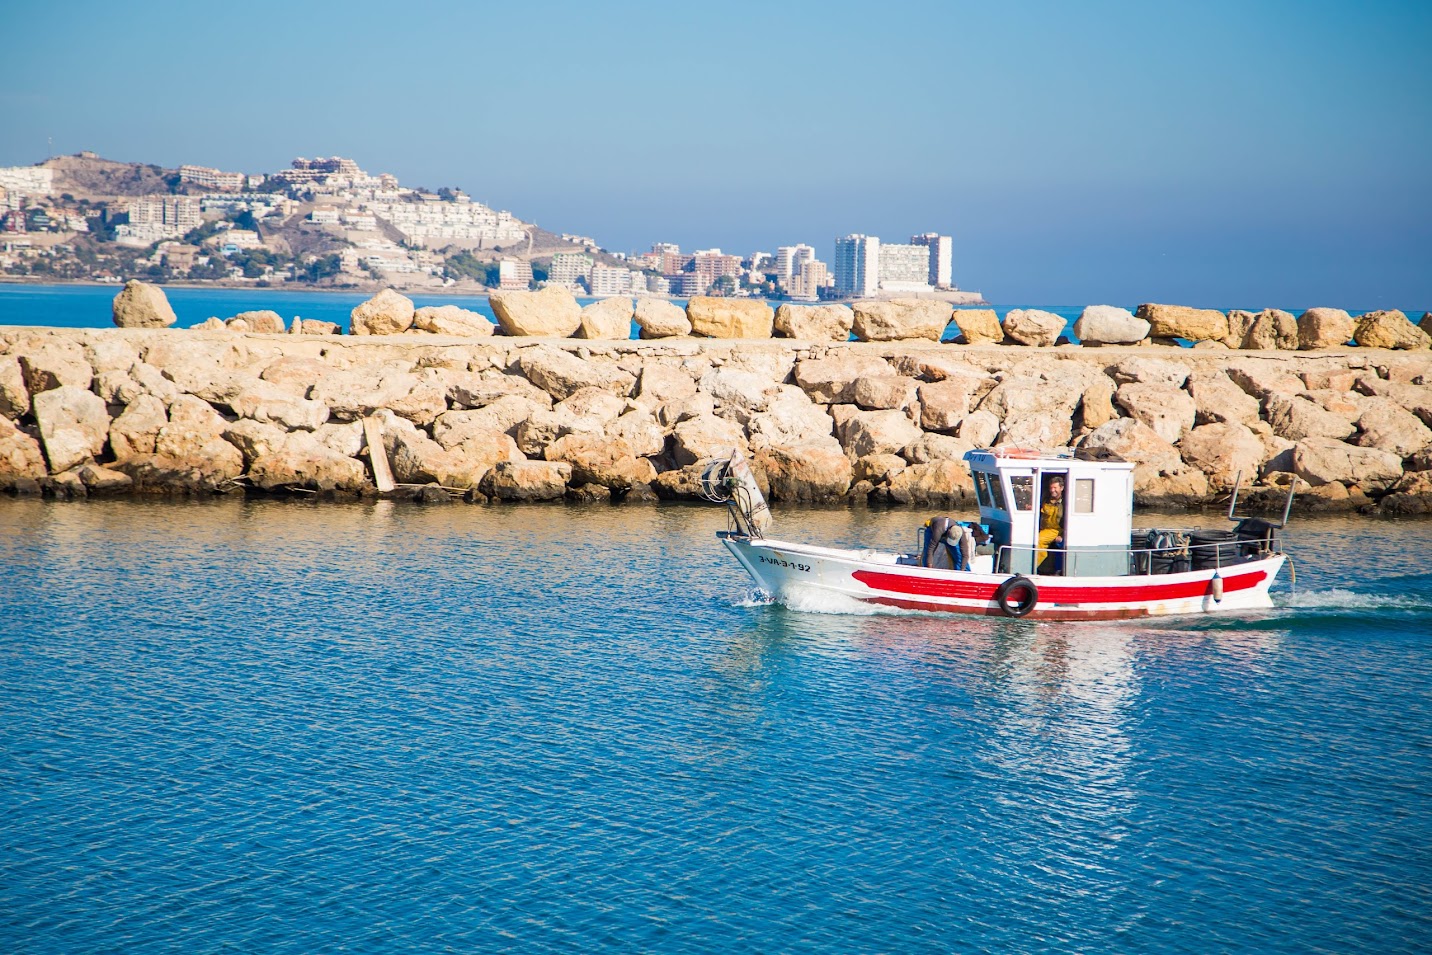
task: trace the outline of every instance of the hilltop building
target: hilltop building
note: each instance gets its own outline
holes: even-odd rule
[[[202,224],[200,200],[194,198],[164,195],[152,195],[133,199],[129,205],[129,223],[116,228],[116,241],[123,245],[144,246],[166,239],[177,238]]]
[[[882,290],[915,292],[928,291],[931,287],[929,280],[929,249],[923,246],[888,243],[880,245],[878,263],[879,285]]]
[[[40,166],[0,167],[0,187],[9,192],[30,196],[48,196],[53,194],[53,184],[54,170]]]
[[[593,257],[584,253],[559,252],[554,254],[548,272],[548,284],[559,285],[572,288],[589,283],[594,262]]]
[[[241,173],[220,171],[214,168],[196,165],[186,164],[180,166],[180,181],[209,189],[226,192],[240,192],[246,187],[248,177]]]

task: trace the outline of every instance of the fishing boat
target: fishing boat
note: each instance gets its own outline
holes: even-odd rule
[[[739,452],[709,462],[703,470],[702,491],[706,499],[727,505],[730,523],[717,536],[763,591],[782,603],[804,605],[803,597],[825,596],[908,610],[1051,620],[1099,620],[1254,610],[1273,606],[1268,591],[1287,559],[1279,535],[1287,523],[1293,497],[1291,486],[1280,523],[1236,513],[1240,475],[1228,505],[1229,529],[1133,529],[1133,462],[1075,451],[996,448],[966,453],[979,507],[979,522],[937,517],[922,525],[914,554],[827,547],[766,537],[773,519],[749,464]]]

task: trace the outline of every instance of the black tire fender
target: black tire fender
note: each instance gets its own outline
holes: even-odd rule
[[[1003,614],[1010,617],[1019,618],[1028,615],[1038,603],[1039,593],[1037,585],[1028,577],[1021,575],[1016,575],[1004,581],[995,591],[994,600]],[[1010,594],[1023,591],[1023,598],[1014,602],[1010,602]]]

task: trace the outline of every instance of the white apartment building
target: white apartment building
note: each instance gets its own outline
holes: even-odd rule
[[[878,263],[879,287],[884,290],[918,292],[931,290],[928,282],[930,250],[925,246],[888,243],[880,246]]]
[[[224,172],[214,168],[196,165],[186,164],[180,166],[180,182],[191,183],[207,189],[231,192],[240,192],[246,187],[247,178],[243,173]]]
[[[829,285],[829,274],[826,264],[812,258],[803,261],[798,271],[791,278],[786,288],[791,299],[797,301],[815,302],[819,300],[820,289]]]
[[[327,206],[313,209],[310,213],[309,217],[309,221],[315,224],[328,225],[338,225],[340,222],[340,211],[335,207]]]
[[[47,167],[33,166],[0,168],[0,187],[10,192],[33,196],[47,196],[53,194],[53,170]]]
[[[788,288],[793,277],[799,274],[801,266],[805,262],[815,260],[815,251],[813,247],[805,244],[799,244],[792,246],[783,246],[777,248],[775,260],[775,274],[781,286]]]
[[[522,223],[506,211],[495,211],[462,195],[457,201],[445,201],[434,198],[417,201],[389,200],[374,200],[360,204],[360,210],[388,221],[409,244],[419,247],[440,246],[457,242],[475,244],[479,247],[507,244],[526,240],[526,233]]]
[[[862,234],[851,234],[836,240],[833,267],[837,294],[844,296],[863,297],[873,295],[879,286],[879,264],[881,249],[879,238]]]
[[[583,253],[558,252],[554,254],[548,272],[548,283],[570,287],[589,283],[594,262],[592,257]]]
[[[116,227],[116,242],[130,246],[142,246],[166,239],[178,238],[203,223],[199,200],[194,198],[162,195],[140,197],[131,201],[129,207],[129,224]]]
[[[533,282],[533,272],[530,262],[508,259],[504,259],[499,262],[499,290],[525,290],[530,288]]]
[[[647,293],[647,278],[644,272],[597,263],[592,266],[590,274],[590,292],[595,297],[608,297],[622,295],[639,295]]]
[[[933,233],[911,236],[910,244],[924,246],[929,249],[929,266],[928,283],[938,288],[953,288],[952,269],[952,237]]]

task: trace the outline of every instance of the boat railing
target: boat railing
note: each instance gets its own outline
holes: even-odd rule
[[[1206,543],[1195,543],[1186,539],[1148,547],[1043,547],[1023,545],[1002,545],[997,548],[994,565],[999,572],[1008,572],[1008,568],[1015,566],[1015,556],[1030,556],[1029,566],[1037,568],[1040,562],[1039,554],[1056,555],[1066,567],[1070,556],[1124,554],[1128,557],[1128,575],[1150,575],[1186,572],[1192,570],[1221,570],[1225,564],[1239,564],[1263,558],[1273,553],[1266,540],[1258,538],[1232,538]]]

